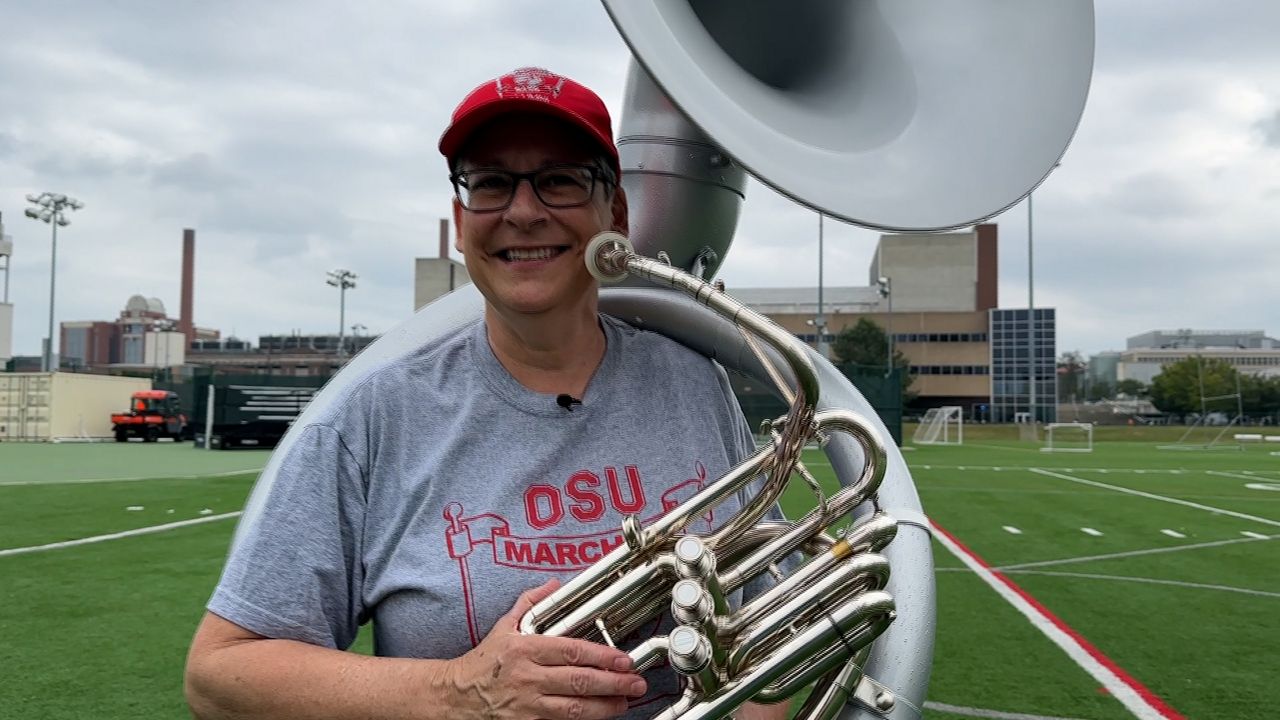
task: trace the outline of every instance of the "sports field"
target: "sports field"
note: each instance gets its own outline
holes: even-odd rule
[[[905,452],[937,536],[938,637],[926,718],[1102,719],[1131,717],[1276,718],[1280,697],[1274,681],[1280,669],[1280,460],[1262,443],[1237,451],[1161,451],[1147,428],[1099,438],[1092,453],[1044,453],[1004,431],[966,431],[966,445],[918,447]],[[259,451],[207,452],[180,445],[0,445],[0,694],[0,718],[186,718],[180,680],[186,647],[219,571],[240,508],[267,453]],[[820,454],[807,458],[816,474],[827,476]]]

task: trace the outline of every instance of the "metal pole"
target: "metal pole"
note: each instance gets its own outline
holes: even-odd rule
[[[893,357],[894,339],[892,331],[892,299],[893,295],[891,283],[891,278],[886,278],[887,300],[888,305],[887,309],[886,328],[886,378],[892,374],[893,366]]]
[[[55,299],[56,265],[56,248],[58,217],[59,213],[55,210],[52,220],[50,224],[52,229],[51,260],[50,294],[48,327],[48,343],[46,347],[44,361],[44,372],[53,372],[53,358]]]
[[[826,340],[823,291],[824,285],[824,271],[823,267],[824,253],[824,215],[820,211],[818,227],[818,268],[819,272],[818,283],[818,294],[817,317],[815,323],[818,332],[817,347],[818,352],[823,358],[828,358],[828,349]]]
[[[1029,339],[1028,345],[1029,353],[1029,414],[1033,429],[1037,423],[1036,410],[1036,373],[1037,355],[1036,320],[1034,311],[1033,256],[1033,229],[1032,218],[1033,212],[1032,195],[1030,192],[1027,197],[1028,247],[1028,305]]]
[[[344,276],[339,282],[340,294],[340,316],[338,358],[344,357],[345,343],[345,302],[346,280]]]

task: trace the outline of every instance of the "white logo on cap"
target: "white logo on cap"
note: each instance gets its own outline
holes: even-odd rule
[[[497,78],[495,90],[501,98],[508,92],[526,96],[541,96],[549,93],[551,97],[558,97],[565,83],[565,78],[553,74],[543,68],[528,67],[515,70],[508,76]],[[503,81],[509,77],[513,87],[507,88]]]

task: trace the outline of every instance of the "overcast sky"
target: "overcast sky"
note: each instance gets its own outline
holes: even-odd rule
[[[373,333],[387,330],[413,311],[413,258],[436,255],[439,218],[448,215],[450,192],[435,144],[455,103],[476,84],[517,67],[538,64],[597,88],[617,119],[629,54],[603,9],[594,0],[346,3],[291,0],[218,2],[51,0],[5,4],[0,55],[0,212],[15,246],[9,292],[15,311],[14,353],[38,354],[48,318],[49,227],[24,218],[24,194],[49,190],[72,195],[86,204],[59,235],[56,320],[114,319],[132,294],[158,297],[177,316],[182,227],[197,228],[196,323],[255,341],[259,333],[336,333],[339,297],[324,281],[326,271],[341,267],[359,273],[358,287],[347,295],[347,325],[363,324]],[[1058,308],[1058,351],[1121,349],[1126,337],[1157,328],[1258,328],[1280,337],[1280,3],[1264,0],[1205,3],[1158,0],[1108,0],[1097,5],[1097,49],[1093,84],[1080,128],[1059,169],[1034,193],[1035,305]],[[753,182],[734,246],[721,272],[732,287],[817,285],[816,215]],[[825,260],[828,285],[864,285],[877,234],[828,221]],[[1026,206],[1020,203],[1000,216],[1000,305],[1027,306]]]

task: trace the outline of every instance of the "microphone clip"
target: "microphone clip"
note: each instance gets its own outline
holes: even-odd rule
[[[582,401],[568,394],[561,393],[556,397],[556,404],[567,411],[572,411],[574,405],[581,405]]]

